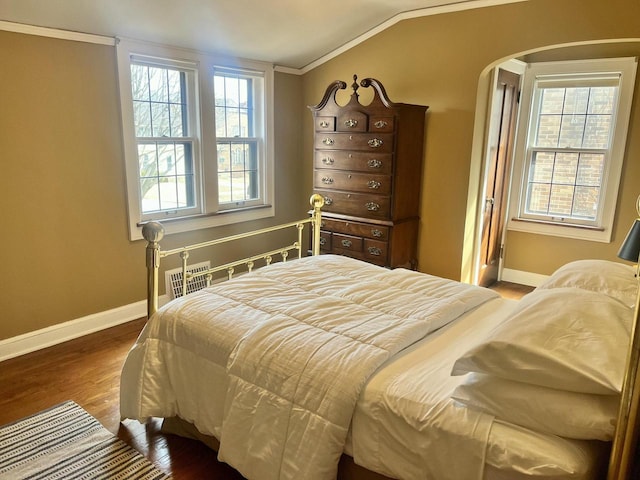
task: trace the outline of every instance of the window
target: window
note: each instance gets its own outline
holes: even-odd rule
[[[260,84],[261,78],[217,68],[214,77],[215,106],[218,170],[218,197],[221,209],[235,206],[253,204],[260,198],[260,187],[259,182],[261,141],[258,133],[261,129],[259,121],[261,116],[256,108],[256,91],[262,91]]]
[[[531,64],[525,74],[522,96],[522,118],[527,120],[520,123],[516,151],[516,165],[514,178],[519,195],[514,205],[509,229],[606,242],[610,241],[615,206],[624,152],[636,67],[635,59],[610,59],[606,60]]]
[[[131,239],[141,238],[141,225],[150,220],[163,221],[167,234],[273,216],[273,151],[269,121],[272,109],[272,72],[270,66],[255,62],[245,62],[231,66],[218,63],[215,58],[201,54],[121,40],[118,45],[118,60]]]

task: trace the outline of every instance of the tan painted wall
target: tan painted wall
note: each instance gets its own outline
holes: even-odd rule
[[[96,45],[0,31],[0,190],[4,199],[0,240],[0,340],[143,300],[146,294],[143,241],[131,242],[128,238],[124,168],[114,47]],[[297,76],[276,73],[276,152],[278,175],[276,182],[277,218],[253,223],[248,227],[256,228],[305,216],[306,206],[299,200],[308,195],[298,180],[301,176],[301,79]],[[166,249],[246,229],[246,225],[165,237]]]
[[[399,23],[306,74],[304,78],[304,101],[308,104],[317,104],[329,82],[339,79],[349,82],[354,72],[361,78],[370,76],[382,81],[392,101],[430,105],[427,115],[425,163],[421,207],[421,226],[419,254],[419,270],[455,279],[461,278],[463,250],[476,104],[479,80],[484,69],[492,63],[536,49],[571,42],[621,38],[636,38],[633,48],[639,56],[640,22],[640,3],[636,0],[530,0],[525,2],[406,20]],[[511,234],[508,238],[506,267],[549,275],[556,266],[576,258],[612,258],[634,215],[633,205],[640,190],[637,186],[640,173],[633,161],[639,154],[638,108],[634,109],[627,154],[626,166],[614,245],[578,242],[534,235]],[[305,161],[311,170],[312,126],[309,114],[305,116],[304,143]]]
[[[145,297],[144,243],[128,241],[125,201],[125,188],[114,48],[0,31],[0,167],[0,190],[5,198],[0,239],[0,340],[141,300]],[[304,214],[311,187],[312,123],[307,106],[318,103],[328,83],[339,78],[350,82],[353,74],[381,79],[393,101],[429,105],[421,213],[422,217],[419,257],[421,270],[451,278],[460,278],[477,92],[480,73],[490,63],[525,51],[559,43],[610,38],[640,38],[640,3],[636,0],[531,0],[520,3],[403,21],[301,77],[277,73],[275,78],[277,178],[276,182],[277,218],[246,225],[166,237],[165,248],[291,220]],[[543,273],[574,257],[610,257],[618,245],[608,247],[519,234],[510,235],[506,267]],[[634,106],[626,166],[615,240],[619,243],[634,215],[633,204],[638,193],[640,140],[638,109]]]

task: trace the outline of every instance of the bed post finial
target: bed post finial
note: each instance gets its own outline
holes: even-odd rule
[[[160,259],[160,246],[158,242],[164,237],[164,229],[160,223],[156,222],[147,222],[142,229],[142,235],[147,242],[146,253],[147,281],[147,316],[148,320],[157,310],[158,306],[158,274]]]
[[[312,255],[316,256],[320,254],[320,241],[321,219],[321,209],[325,202],[323,197],[318,194],[313,194],[310,198],[310,203],[313,208],[312,217],[312,233],[313,237],[312,246]]]

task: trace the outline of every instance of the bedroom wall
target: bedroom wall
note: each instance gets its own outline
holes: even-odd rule
[[[636,39],[632,42],[637,56],[640,37],[640,3],[635,0],[616,0],[605,2],[598,0],[531,0],[511,4],[405,20],[378,34],[348,51],[308,72],[304,77],[304,100],[307,105],[318,104],[327,85],[338,78],[350,84],[353,73],[362,78],[370,76],[382,81],[392,101],[430,105],[427,115],[425,160],[422,186],[419,270],[457,280],[461,278],[463,244],[473,239],[464,237],[477,95],[480,76],[487,65],[533,50],[560,44],[608,39]],[[640,153],[640,138],[638,108],[634,106],[613,244],[600,244],[533,235],[509,234],[506,267],[547,275],[557,266],[577,258],[613,258],[634,216],[635,199],[639,192],[640,171],[635,160]],[[312,122],[308,111],[304,118],[304,158],[309,171],[305,176],[311,185]],[[638,103],[640,89],[636,89],[634,104]]]
[[[0,243],[0,341],[9,338],[140,301],[146,297],[144,241],[130,242],[128,236],[124,166],[114,47],[0,31],[0,166],[0,191],[4,197]],[[251,229],[304,217],[308,204],[299,200],[309,196],[296,179],[301,178],[301,80],[299,76],[277,73],[275,77],[277,178],[276,183],[277,218],[252,223]],[[247,229],[246,225],[165,237],[164,247],[171,248]]]
[[[0,341],[143,300],[145,295],[144,243],[128,241],[125,201],[125,187],[114,47],[90,44],[0,31],[0,95],[1,190],[5,197],[0,252],[1,294]],[[460,278],[478,82],[486,65],[526,51],[569,42],[625,38],[640,39],[640,4],[635,0],[530,0],[525,2],[405,20],[301,76],[275,73],[277,218],[246,225],[166,237],[166,248],[290,220],[304,214],[311,187],[312,123],[308,106],[319,102],[328,83],[340,78],[350,83],[353,74],[381,79],[393,101],[428,105],[419,256],[420,270],[451,278]],[[519,234],[509,235],[506,267],[548,275],[555,266],[577,257],[610,258],[635,215],[633,205],[638,194],[640,141],[637,88],[616,224],[615,246]]]

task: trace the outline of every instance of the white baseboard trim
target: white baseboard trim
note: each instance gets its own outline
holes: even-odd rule
[[[146,315],[146,300],[138,302],[62,323],[0,341],[0,361],[6,360],[92,333],[137,319]]]
[[[536,287],[542,284],[549,277],[546,275],[538,274],[529,272],[503,268],[501,275],[501,280],[504,281],[524,285]]]

